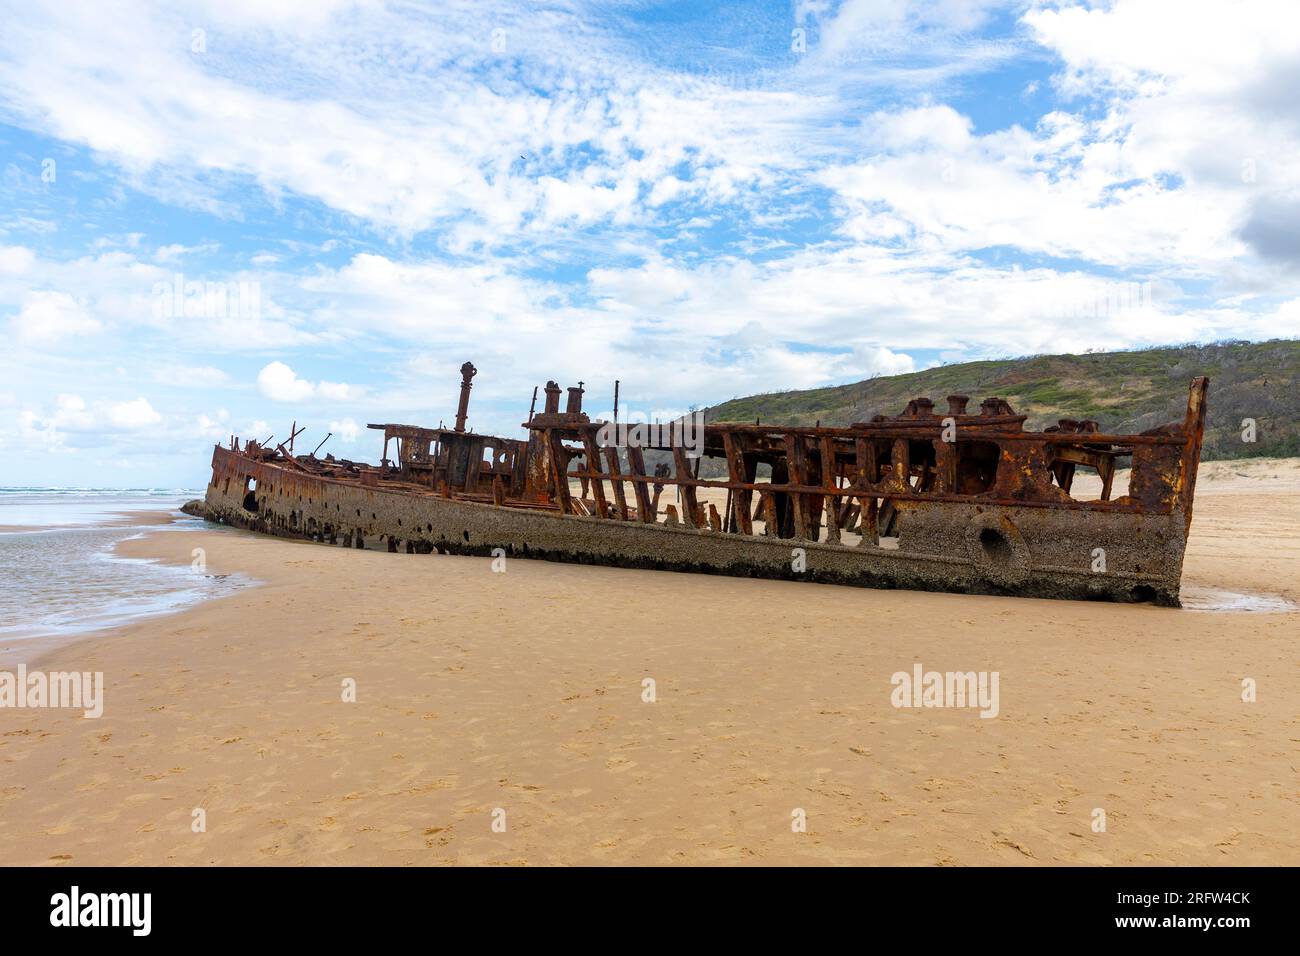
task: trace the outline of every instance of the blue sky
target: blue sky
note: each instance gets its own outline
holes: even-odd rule
[[[461,362],[478,365],[471,426],[516,435],[534,384],[586,382],[589,411],[608,411],[617,377],[625,410],[656,418],[751,392],[826,385],[982,357],[1294,335],[1300,327],[1300,13],[1282,0],[1047,2],[800,0],[793,2],[387,2],[383,0],[186,0],[165,4],[127,0],[117,5],[0,3],[0,409],[0,484],[174,486],[202,484],[213,441],[286,434],[294,419],[341,457],[377,458],[369,421],[436,423],[454,413]]]

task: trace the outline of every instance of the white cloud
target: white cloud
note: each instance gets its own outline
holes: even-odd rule
[[[324,401],[344,401],[358,397],[363,390],[350,385],[325,381],[314,383],[298,377],[288,365],[276,360],[262,368],[257,377],[257,384],[260,394],[274,401],[294,403],[317,399]]]
[[[599,18],[581,7],[537,12],[511,3],[451,4],[439,10],[436,31],[416,9],[369,3],[346,27],[351,44],[313,36],[313,57],[303,58],[294,20],[276,18],[278,30],[267,33],[264,18],[244,8],[212,8],[226,30],[209,32],[207,54],[193,55],[181,38],[190,36],[192,17],[154,6],[130,2],[124,10],[34,8],[0,40],[0,80],[13,91],[9,102],[31,124],[111,158],[147,185],[158,171],[197,169],[250,177],[272,194],[287,190],[405,234],[463,219],[467,235],[495,243],[519,231],[608,220],[629,223],[647,211],[641,197],[669,175],[682,179],[709,201],[725,201],[771,182],[771,170],[801,167],[803,150],[790,135],[800,116],[820,116],[829,103],[785,89],[739,90],[650,68],[629,56],[621,41],[592,26]],[[294,62],[295,77],[237,69],[237,53],[259,62],[279,58]],[[519,74],[504,73],[490,43],[491,23],[506,31]],[[383,58],[358,53],[378,43],[398,45]],[[568,77],[555,82],[560,60]],[[245,75],[265,81],[254,88]]]
[[[133,433],[142,433],[162,423],[163,418],[144,397],[122,401],[87,401],[80,394],[64,393],[58,395],[48,410],[37,405],[21,408],[16,419],[19,436],[30,446],[52,451],[61,451],[69,448],[69,442],[78,447],[103,444],[115,436],[128,436]]]
[[[0,312],[7,307],[18,311],[9,326],[20,343],[39,344],[45,351],[79,347],[84,336],[111,330],[119,343],[132,332],[156,333],[171,347],[185,346],[206,351],[276,349],[323,341],[320,335],[302,328],[302,317],[276,300],[280,294],[292,298],[297,288],[296,279],[270,274],[249,276],[242,273],[188,275],[137,258],[134,253],[119,250],[68,258],[37,256],[28,252],[10,253],[9,260],[23,271],[10,275],[0,267]],[[170,292],[179,273],[183,287],[192,280],[207,288],[229,293],[213,300],[214,310],[203,296],[196,297],[202,314],[186,315],[193,302],[184,296],[177,307]]]
[[[223,443],[227,441],[231,433],[230,424],[230,413],[225,409],[219,409],[212,415],[200,414],[195,421],[195,426],[200,436],[212,441]]]
[[[329,425],[329,432],[345,443],[354,443],[360,432],[360,427],[352,418],[346,418],[341,420],[331,421]]]
[[[139,397],[131,401],[112,403],[107,408],[107,420],[113,427],[123,430],[138,430],[154,425],[162,421],[162,417],[145,398]]]
[[[915,362],[911,356],[882,346],[873,348],[863,348],[856,351],[852,358],[852,364],[868,377],[897,375],[914,371],[916,367]]]
[[[168,364],[153,368],[153,379],[160,384],[176,387],[193,388],[209,388],[225,384],[228,380],[226,373],[219,369],[209,366],[191,366]]]
[[[177,243],[160,246],[154,253],[154,260],[161,263],[170,264],[197,253],[210,253],[219,250],[219,245],[215,243],[206,243],[189,246]]]
[[[102,328],[102,324],[88,314],[80,303],[70,295],[64,292],[43,290],[30,292],[25,296],[21,309],[11,323],[14,335],[21,342],[33,344],[61,344],[77,337],[98,333]]]
[[[276,361],[265,366],[259,373],[257,379],[258,390],[264,396],[274,401],[289,402],[299,402],[309,400],[315,393],[315,385],[297,377],[291,368],[283,363]]]
[[[35,261],[35,255],[31,250],[21,246],[0,246],[0,275],[19,276],[29,272]]]

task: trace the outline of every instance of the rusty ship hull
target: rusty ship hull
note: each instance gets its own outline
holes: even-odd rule
[[[1102,435],[1093,423],[1066,420],[1042,432],[1030,432],[1002,399],[985,400],[979,414],[967,415],[965,396],[950,396],[948,415],[936,414],[928,399],[915,400],[902,415],[840,428],[706,423],[691,450],[678,430],[649,444],[614,444],[608,423],[589,420],[581,410],[581,389],[570,389],[569,405],[561,412],[558,385],[548,382],[545,411],[528,416],[526,441],[476,434],[464,429],[473,366],[466,363],[455,429],[384,424],[384,455],[378,466],[292,453],[292,449],[236,440],[215,448],[206,499],[189,510],[211,520],[264,533],[391,552],[490,555],[887,588],[1152,603],[1176,607],[1205,417],[1206,379],[1192,381],[1184,420],[1137,435]],[[1101,497],[1082,501],[1070,495],[1077,469],[1092,470],[1101,478]],[[1131,462],[1127,494],[1110,497],[1117,465]],[[701,461],[711,461],[724,478],[701,477]],[[647,470],[646,453],[661,460],[654,472]]]

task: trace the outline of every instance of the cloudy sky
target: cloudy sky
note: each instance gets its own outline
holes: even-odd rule
[[[294,418],[338,456],[378,458],[371,422],[436,423],[453,415],[462,361],[478,365],[471,427],[516,435],[536,383],[586,381],[589,411],[608,410],[616,377],[626,409],[655,416],[758,391],[819,386],[982,357],[1298,334],[1300,320],[1300,9],[1293,0],[1034,2],[834,0],[513,0],[194,0],[43,3],[5,2],[0,14],[0,485],[193,486],[203,484],[209,446],[230,436],[285,437]]]

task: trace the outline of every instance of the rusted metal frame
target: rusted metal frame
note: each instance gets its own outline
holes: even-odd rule
[[[1077,467],[1077,463],[1067,461],[1057,460],[1053,465],[1053,471],[1057,480],[1058,486],[1068,494],[1071,490]]]
[[[934,493],[953,493],[957,491],[958,475],[958,453],[955,441],[946,441],[941,438],[932,443],[935,450],[935,464],[934,468],[935,482]]]
[[[567,463],[568,456],[559,429],[544,429],[545,439],[549,448],[552,477],[556,498],[560,505],[561,513],[567,515],[573,513],[573,498],[568,484]]]
[[[943,426],[940,420],[918,426],[907,427],[892,424],[857,428],[842,428],[799,426],[784,428],[734,424],[705,426],[707,443],[708,431],[719,433],[729,431],[739,434],[770,436],[776,438],[792,435],[819,439],[826,435],[836,438],[851,440],[857,437],[924,440],[939,437]],[[968,425],[964,430],[959,420],[957,427],[966,440],[1011,441],[1041,441],[1050,444],[1091,445],[1183,445],[1186,439],[1181,435],[1118,435],[1098,433],[1063,433],[1020,431],[1001,431]]]
[[[700,528],[702,524],[695,483],[700,480],[692,475],[690,462],[686,455],[685,447],[678,444],[672,448],[676,477],[676,483],[682,496],[685,523],[694,528]]]
[[[894,482],[907,492],[913,491],[911,484],[912,475],[910,437],[897,437],[892,441],[890,456],[890,462],[892,469]]]
[[[1101,500],[1109,500],[1114,476],[1116,457],[1132,454],[1128,451],[1115,452],[1110,450],[1066,447],[1055,450],[1052,468],[1056,475],[1059,486],[1069,494],[1078,464],[1094,468],[1098,472],[1103,484]]]
[[[633,473],[624,479],[633,482],[633,490],[637,503],[638,517],[644,523],[652,524],[657,522],[657,509],[653,506],[650,495],[650,486],[654,479],[647,475],[643,451],[640,446],[629,444],[626,449],[629,467]]]
[[[731,513],[735,526],[739,533],[752,536],[753,532],[751,515],[752,499],[752,492],[737,488],[728,488],[730,501],[732,505]],[[726,461],[731,482],[737,484],[743,483],[746,476],[744,459],[740,444],[731,432],[723,432]]]
[[[706,447],[710,438],[729,432],[741,435],[764,436],[771,438],[779,445],[785,436],[794,435],[819,439],[824,436],[848,440],[860,437],[890,439],[904,437],[920,440],[940,437],[944,420],[936,418],[909,423],[891,422],[850,427],[808,426],[773,426],[738,423],[713,424],[704,426]],[[1042,441],[1052,444],[1093,445],[1183,445],[1187,440],[1185,434],[1119,435],[1103,433],[1045,432],[1000,429],[986,425],[982,415],[956,419],[957,428],[964,440]],[[559,426],[576,436],[582,430],[597,430],[604,426],[603,422],[574,422]],[[671,444],[648,444],[643,447],[657,450],[671,450]],[[535,429],[548,427],[534,423],[528,427]]]
[[[874,485],[879,481],[879,472],[875,444],[873,440],[865,436],[856,436],[854,442],[856,462],[855,478],[853,484],[855,488]]]
[[[789,470],[790,482],[786,489],[790,497],[792,507],[795,537],[805,540],[809,538],[809,490],[806,484],[807,466],[805,450],[803,446],[803,435],[795,433],[786,433],[787,465]]]
[[[620,520],[626,521],[630,518],[618,454],[617,446],[606,446],[604,450],[611,479],[611,484],[618,516]]]
[[[595,438],[595,434],[590,431],[584,431],[582,437],[587,466],[587,470],[596,506],[598,517],[606,518],[609,512],[604,489],[605,476],[601,467],[601,457]]]
[[[741,424],[705,425],[706,448],[711,438],[728,433],[768,438],[779,447],[790,434],[819,439],[824,436],[850,441],[860,438],[928,440],[941,437],[941,420],[908,425],[891,423],[853,428],[794,426],[780,428]],[[1185,445],[1187,437],[1181,433],[1154,435],[1118,435],[1099,433],[1065,433],[997,430],[979,424],[979,417],[975,417],[971,424],[964,425],[959,419],[956,427],[963,432],[963,440],[982,440],[996,442],[1042,442],[1046,444],[1121,446],[1113,450],[1119,454],[1127,454],[1126,449],[1136,445]],[[581,431],[599,429],[602,422],[569,423],[561,427],[576,438]],[[671,450],[671,444],[646,444],[645,448],[657,450]],[[547,427],[534,424],[529,428],[536,429]]]
[[[1096,467],[1100,461],[1128,455],[1132,452],[1126,451],[1113,452],[1108,449],[1103,450],[1099,449],[1065,447],[1053,450],[1053,454],[1056,460]]]
[[[839,543],[841,534],[840,519],[841,498],[839,492],[836,453],[833,439],[824,436],[821,440],[822,474],[823,482],[832,493],[825,498],[825,509],[828,543]]]
[[[276,446],[284,458],[284,464],[288,465],[296,469],[305,473],[310,473],[310,470],[295,458],[285,447],[282,442]]]
[[[465,482],[464,486],[466,490],[478,487],[481,471],[483,454],[485,442],[482,438],[470,439],[466,447],[468,457]]]
[[[767,490],[759,490],[764,517],[765,531],[765,536],[780,537],[780,521],[776,501],[775,493]]]
[[[1195,487],[1202,446],[1206,413],[1206,401],[1208,394],[1208,378],[1199,376],[1194,378],[1190,386],[1183,428],[1185,439],[1182,456],[1183,481],[1178,494],[1178,504],[1184,512],[1188,530],[1190,526]]]
[[[861,497],[861,516],[859,526],[859,532],[861,536],[859,547],[878,546],[879,540],[879,500],[873,495]]]
[[[1147,513],[1167,513],[1168,509],[1159,510],[1114,502],[1084,501],[1065,501],[990,497],[985,494],[966,495],[952,494],[934,494],[918,495],[914,490],[906,492],[877,489],[856,489],[858,496],[865,494],[884,500],[904,499],[913,501],[957,503],[1027,507],[1052,507],[1081,510],[1140,511]],[[703,479],[677,479],[670,477],[639,476],[630,474],[623,476],[622,481],[648,485],[659,483],[667,485],[676,484],[698,488],[737,488],[750,491],[825,496],[825,486],[800,485],[789,483],[774,484],[766,483],[733,483],[726,481]]]
[[[354,479],[295,472],[285,473],[284,463],[279,461],[263,463],[239,454],[241,466],[228,465],[222,470],[234,470],[239,467],[245,468],[244,478],[253,478],[261,484],[263,480],[281,482],[292,480],[295,488],[308,495],[319,495],[326,490],[326,485],[335,485],[351,488],[363,487],[362,483]],[[423,499],[442,497],[422,485],[395,481],[385,483],[385,492]],[[502,503],[502,507],[530,510],[559,510],[557,505],[550,505],[532,502],[507,499]],[[493,502],[493,495],[456,492],[455,500],[482,503]],[[362,472],[363,477],[374,472]]]
[[[1102,488],[1100,496],[1100,500],[1104,502],[1109,502],[1111,498],[1116,465],[1113,460],[1108,462],[1103,466],[1099,466],[1098,470],[1102,481]]]

